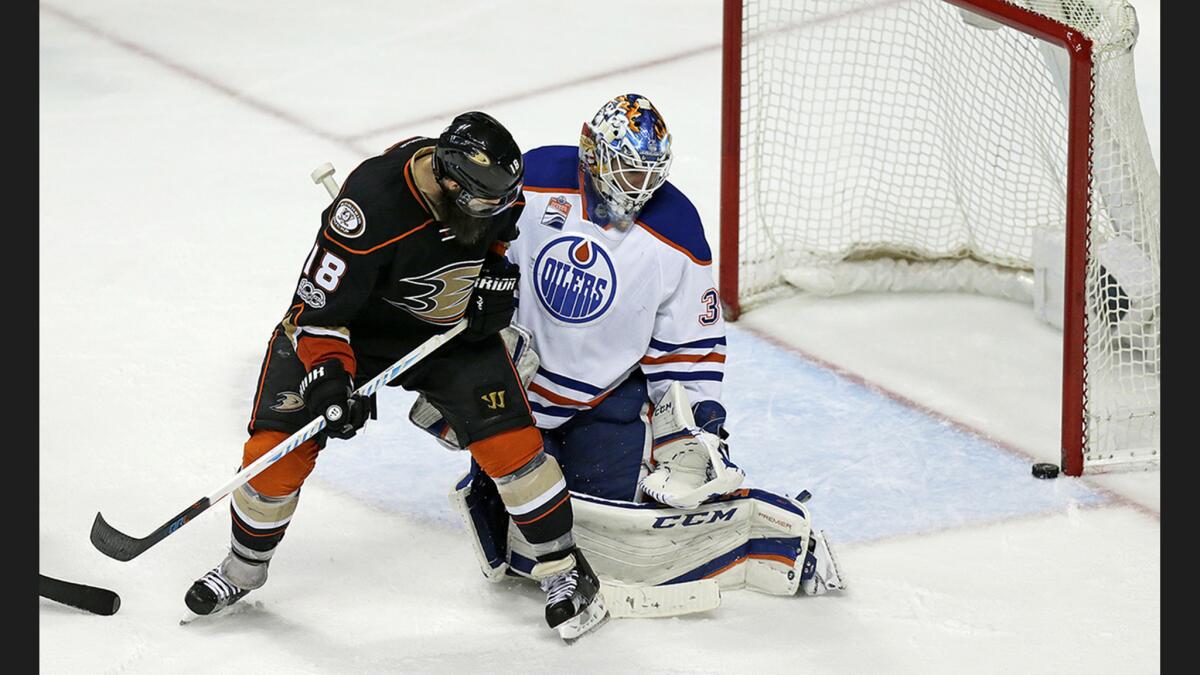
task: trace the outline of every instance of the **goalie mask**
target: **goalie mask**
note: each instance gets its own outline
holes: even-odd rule
[[[585,192],[589,201],[588,218],[604,227],[614,225],[623,230],[628,227],[656,190],[665,183],[672,159],[670,134],[662,117],[649,100],[640,95],[632,93],[618,96],[606,103],[582,129],[579,150]]]

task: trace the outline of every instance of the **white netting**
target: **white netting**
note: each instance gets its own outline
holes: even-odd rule
[[[779,285],[819,278],[825,293],[865,288],[860,280],[880,269],[917,269],[922,261],[964,260],[969,268],[986,267],[1003,272],[1002,295],[1028,286],[1035,230],[1063,230],[1066,224],[1068,60],[1066,50],[938,0],[745,0],[743,14],[738,292],[742,307],[778,293]],[[1088,327],[1084,418],[1089,467],[1096,471],[1108,461],[1158,457],[1159,183],[1136,96],[1132,51],[1137,29],[1135,13],[1124,0],[1010,0],[1014,4],[1066,24],[1093,39],[1092,161],[1087,266]],[[905,288],[893,278],[880,282],[879,288]],[[906,259],[905,265],[879,265],[879,260]],[[853,279],[844,287],[832,280]]]

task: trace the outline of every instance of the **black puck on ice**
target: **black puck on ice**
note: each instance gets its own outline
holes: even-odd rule
[[[1059,468],[1056,464],[1050,463],[1036,463],[1032,465],[1032,475],[1037,478],[1042,479],[1052,479],[1057,477],[1059,473]]]

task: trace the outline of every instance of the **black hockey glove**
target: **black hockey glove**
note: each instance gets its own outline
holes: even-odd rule
[[[330,359],[315,365],[300,383],[299,392],[312,416],[324,416],[328,425],[322,432],[331,437],[341,439],[351,439],[369,418],[376,419],[375,396],[366,397],[354,394],[352,380],[340,360]]]
[[[500,259],[483,268],[477,280],[466,313],[467,326],[461,335],[467,341],[478,341],[497,333],[510,324],[515,310],[514,297],[520,275],[518,266],[504,259]]]

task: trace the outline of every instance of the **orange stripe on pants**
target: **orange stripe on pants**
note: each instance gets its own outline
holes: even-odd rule
[[[250,486],[260,494],[271,497],[282,497],[297,491],[315,466],[316,458],[319,450],[315,441],[309,440],[300,445],[249,481]],[[291,434],[273,430],[255,430],[244,446],[242,466],[247,466],[288,438]]]
[[[514,472],[532,460],[542,448],[542,439],[540,433],[533,425],[503,432],[469,445],[469,451],[478,464],[489,477],[498,478]]]

